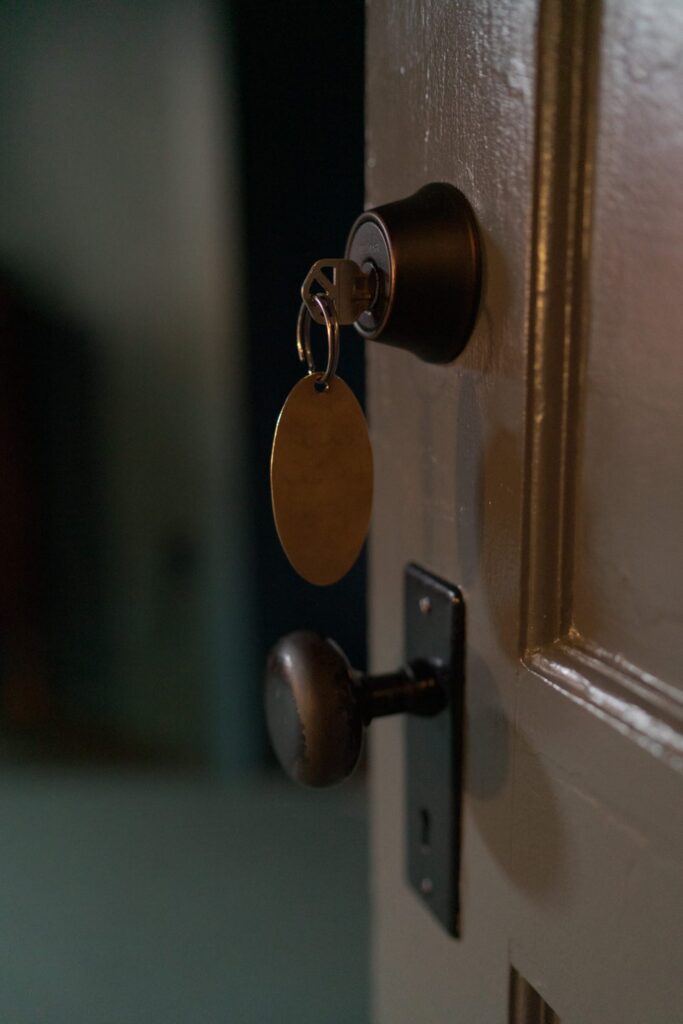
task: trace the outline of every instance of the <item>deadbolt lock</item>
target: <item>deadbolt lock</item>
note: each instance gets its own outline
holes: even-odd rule
[[[481,291],[481,246],[475,215],[463,192],[447,183],[430,183],[408,197],[364,212],[352,226],[346,245],[345,258],[316,261],[302,285],[302,297],[313,321],[324,323],[315,295],[323,291],[333,303],[339,324],[352,324],[363,338],[406,349],[428,362],[447,363],[459,356],[474,329]]]

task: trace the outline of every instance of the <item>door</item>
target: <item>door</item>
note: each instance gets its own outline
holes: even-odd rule
[[[396,718],[372,727],[372,839],[374,1021],[378,1024],[494,1024],[558,1019],[564,1024],[676,1024],[683,1019],[683,615],[683,414],[682,410],[683,234],[683,7],[678,0],[540,0],[452,3],[447,0],[374,0],[368,5],[366,198],[369,207],[407,195],[427,181],[449,180],[466,192],[477,213],[485,248],[485,287],[477,328],[464,354],[451,367],[429,366],[398,350],[369,344],[369,413],[376,465],[376,498],[371,542],[370,633],[375,671],[401,662],[402,569],[415,560],[464,589],[467,610],[466,719],[460,939],[451,939],[404,882],[403,725]]]

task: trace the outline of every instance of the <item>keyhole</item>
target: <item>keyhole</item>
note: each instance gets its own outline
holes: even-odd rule
[[[429,811],[425,808],[420,808],[420,839],[421,849],[423,853],[429,853],[431,848],[431,817]]]

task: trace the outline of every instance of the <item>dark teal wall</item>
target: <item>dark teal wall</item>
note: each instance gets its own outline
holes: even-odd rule
[[[257,756],[259,715],[256,699],[245,485],[242,254],[232,72],[221,9],[207,0],[111,0],[105,3],[30,1],[0,6],[0,122],[3,128],[0,149],[0,257],[6,281],[18,282],[34,322],[29,388],[34,406],[42,392],[48,396],[34,414],[36,501],[44,527],[39,570],[48,599],[43,630],[50,683],[65,716],[96,722],[138,741],[238,767]]]
[[[301,281],[314,259],[341,253],[349,226],[363,206],[363,3],[334,4],[195,0],[24,1],[0,4],[0,282],[18,313],[10,343],[23,355],[29,455],[20,459],[32,493],[37,590],[25,607],[41,611],[27,643],[0,615],[0,682],[6,688],[10,661],[29,679],[32,655],[39,650],[55,714],[109,731],[133,743],[189,755],[231,772],[261,762],[266,751],[261,714],[261,665],[268,647],[284,632],[305,626],[333,634],[359,665],[365,661],[365,572],[363,562],[339,585],[318,591],[297,578],[279,548],[272,521],[268,488],[269,449],[277,411],[301,371],[294,352],[294,327]],[[343,341],[340,372],[363,399],[363,346],[352,331]]]

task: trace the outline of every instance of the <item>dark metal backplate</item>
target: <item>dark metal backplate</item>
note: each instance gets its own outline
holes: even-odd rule
[[[412,563],[405,572],[405,661],[425,660],[442,665],[450,699],[445,710],[432,717],[406,716],[406,761],[407,863],[409,883],[452,936],[459,936],[459,898],[464,693],[464,602],[460,590]]]

